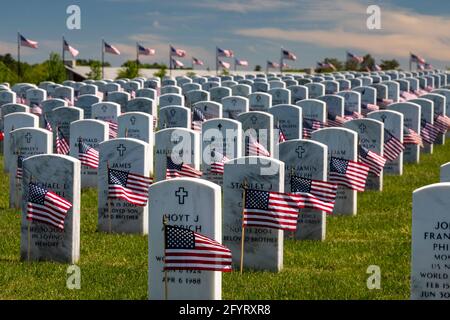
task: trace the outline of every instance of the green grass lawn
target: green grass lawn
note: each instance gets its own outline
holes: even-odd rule
[[[243,276],[235,272],[223,275],[223,299],[409,299],[409,292],[412,190],[439,181],[439,166],[450,160],[450,145],[435,147],[434,155],[421,155],[421,163],[417,165],[405,165],[403,177],[385,176],[383,192],[366,192],[358,196],[358,215],[354,217],[329,217],[327,223],[327,240],[322,242],[286,240],[284,250],[284,268],[281,273],[259,272],[245,272]],[[96,232],[97,218],[97,196],[94,190],[83,191],[81,202],[81,258],[78,265],[81,269],[81,290],[70,290],[66,289],[67,265],[47,262],[34,263],[20,262],[19,257],[20,233],[20,212],[8,209],[8,177],[4,174],[0,174],[1,195],[0,200],[0,299],[147,299],[147,237],[126,235],[109,235]],[[369,276],[366,272],[369,265],[378,265],[381,269],[381,290],[367,290],[366,281]]]

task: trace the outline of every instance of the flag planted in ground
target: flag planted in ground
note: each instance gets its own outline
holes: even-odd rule
[[[344,187],[361,192],[364,192],[366,182],[370,168],[365,164],[349,160],[339,158],[331,157],[330,161],[330,165],[329,182],[344,186]]]
[[[166,179],[176,178],[179,177],[184,177],[197,178],[202,176],[202,172],[192,167],[185,163],[177,164],[172,161],[171,157],[167,157],[166,174]]]
[[[148,190],[150,185],[153,181],[152,178],[142,175],[120,170],[108,168],[108,198],[113,199],[121,199],[131,203],[138,206],[144,206],[147,204],[148,196]]]
[[[79,155],[78,157],[82,165],[84,165],[94,169],[97,169],[99,164],[99,152],[85,143],[81,141],[79,141]]]
[[[370,170],[368,171],[370,172],[377,176],[380,176],[382,172],[387,160],[382,156],[360,145],[358,149],[358,161],[369,166]]]
[[[309,179],[294,175],[291,175],[291,181],[290,179],[291,188],[291,192],[302,196],[301,202],[303,207],[306,208],[320,211],[324,211],[330,214],[333,212],[337,190],[337,185],[329,182],[318,180]]]

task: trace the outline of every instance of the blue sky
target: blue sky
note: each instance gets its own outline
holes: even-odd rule
[[[61,51],[61,35],[65,35],[70,44],[80,51],[80,58],[100,58],[100,42],[102,37],[123,52],[119,57],[107,55],[106,60],[117,66],[125,60],[135,58],[135,41],[156,49],[157,53],[155,57],[140,57],[143,62],[168,62],[168,43],[187,51],[189,57],[181,60],[190,66],[190,57],[194,56],[205,61],[206,65],[214,69],[214,50],[216,45],[226,49],[232,49],[238,58],[249,60],[251,70],[255,64],[265,65],[266,60],[278,60],[281,45],[297,54],[298,60],[289,64],[296,67],[309,67],[326,57],[344,58],[347,49],[357,54],[371,53],[376,59],[397,58],[406,69],[408,52],[413,52],[423,56],[436,67],[450,66],[450,1],[430,1],[402,0],[383,1],[329,0],[213,0],[181,1],[125,0],[53,1],[49,0],[31,1],[16,0],[2,6],[2,19],[0,31],[0,55],[9,52],[16,54],[16,33],[19,29],[23,35],[40,43],[39,50],[22,48],[22,60],[36,62],[46,59],[50,51]],[[369,4],[378,4],[381,9],[382,30],[368,30],[366,26],[366,9]],[[66,8],[73,3],[81,7],[81,30],[67,30],[66,25]]]

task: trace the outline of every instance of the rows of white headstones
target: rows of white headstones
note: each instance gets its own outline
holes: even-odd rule
[[[383,156],[384,129],[403,142],[403,125],[420,133],[421,119],[432,123],[435,114],[450,115],[450,75],[439,71],[405,72],[394,71],[367,73],[347,72],[316,75],[288,75],[262,74],[241,76],[191,77],[111,80],[55,83],[45,82],[37,86],[29,84],[0,84],[0,127],[5,134],[3,145],[5,171],[10,173],[10,206],[25,210],[26,198],[22,190],[31,180],[38,181],[74,204],[66,219],[64,232],[34,221],[28,234],[25,214],[22,219],[21,254],[25,260],[29,251],[31,260],[48,260],[75,263],[79,260],[80,208],[80,193],[83,188],[94,187],[98,188],[98,230],[107,232],[149,234],[149,298],[156,299],[163,298],[163,244],[162,217],[168,218],[169,222],[201,233],[224,244],[232,250],[234,264],[239,266],[242,216],[242,182],[246,178],[250,188],[271,191],[290,192],[289,174],[294,174],[312,179],[327,180],[330,156],[357,161],[359,144]],[[283,235],[283,231],[260,228],[247,228],[245,242],[245,267],[261,270],[281,271],[283,264],[283,237],[289,236],[299,239],[324,240],[326,233],[326,213],[303,209],[299,217],[297,232],[293,235]],[[112,200],[110,211],[107,204],[108,186],[106,164],[114,168],[154,177],[155,183],[150,187],[149,204],[143,208],[118,200]],[[221,298],[221,276],[220,272],[182,271],[169,273],[169,298],[216,299]],[[312,133],[311,139],[303,139],[303,118],[314,119],[326,123],[327,114],[342,116],[348,112],[361,112],[361,105],[393,100],[384,110],[370,112],[366,118],[346,122],[343,128],[324,128]],[[166,158],[179,154],[185,163],[203,171],[203,179],[184,178],[165,180]],[[334,213],[354,216],[357,212],[357,192],[339,186]],[[385,166],[384,173],[401,176],[404,162],[418,163],[420,159],[420,146],[409,145],[403,154]],[[100,151],[100,163],[97,171],[81,165],[77,158],[79,140]],[[246,157],[245,138],[253,130],[272,157]],[[55,134],[45,129],[46,120],[54,130],[58,127],[70,142],[70,156],[55,155]],[[212,174],[209,169],[215,151],[220,151],[229,158],[223,175]],[[206,118],[200,133],[192,129],[192,108],[200,109]],[[369,177],[367,189],[382,191],[383,175]],[[406,102],[399,102],[401,92],[416,92],[426,90],[431,92]],[[25,157],[23,181],[15,179],[18,155]],[[118,123],[118,139],[108,139],[109,121]],[[42,115],[31,114],[29,107],[35,104],[42,107]],[[282,128],[287,141],[279,144],[277,128]],[[433,145],[426,145],[422,152],[433,153]],[[437,143],[443,144],[446,136],[440,136]]]

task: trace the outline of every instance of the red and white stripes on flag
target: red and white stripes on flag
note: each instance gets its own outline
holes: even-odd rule
[[[385,128],[384,133],[384,157],[388,160],[393,161],[405,150],[405,146],[401,143],[399,139],[398,139],[387,130]]]
[[[217,48],[217,57],[232,57],[234,56],[234,52],[232,50],[226,49]]]
[[[327,117],[327,121],[326,126],[329,127],[342,127],[342,126],[347,120],[343,117],[336,115],[328,114]]]
[[[184,65],[181,61],[174,59],[172,59],[172,64],[176,67],[183,67]]]
[[[175,47],[171,46],[170,47],[170,56],[185,57],[186,55],[186,51],[181,49],[176,49]]]
[[[175,226],[165,225],[164,270],[202,270],[215,271],[230,272],[232,268],[232,257],[231,250],[214,240],[188,229]]]
[[[155,55],[156,51],[156,50],[151,48],[147,48],[143,46],[138,43],[137,45],[138,47],[138,55],[142,55],[147,56]]]
[[[267,61],[267,68],[279,68],[280,65],[278,63],[270,61]]]
[[[379,110],[379,106],[375,104],[368,104],[362,103],[361,106],[361,112],[363,116],[365,116],[369,113],[373,111],[377,111]]]
[[[89,167],[95,169],[97,169],[99,164],[99,152],[85,143],[81,141],[79,141],[79,152],[78,159],[80,160],[81,164]]]
[[[204,62],[201,60],[197,58],[193,57],[192,56],[192,61],[194,65],[204,65]]]
[[[324,123],[318,120],[306,118],[303,118],[303,137],[304,139],[308,139],[311,138],[311,133],[324,127]]]
[[[38,116],[41,116],[43,112],[42,109],[41,105],[40,104],[32,103],[30,110],[30,113],[34,114]]]
[[[67,140],[64,136],[62,132],[59,127],[57,127],[56,132],[56,148],[57,154],[60,154],[65,155],[69,154],[70,148],[69,144]]]
[[[142,175],[120,170],[108,168],[108,198],[115,199],[121,199],[133,204],[137,206],[146,206],[148,198],[148,193],[149,185],[153,182],[152,178]]]
[[[230,63],[220,60],[219,61],[219,65],[224,68],[226,69],[230,69],[231,65]]]
[[[63,40],[63,47],[64,51],[66,51],[70,52],[70,53],[75,59],[76,55],[77,57],[79,53],[80,52],[68,44],[68,43],[64,38]]]
[[[249,64],[247,60],[245,60],[235,59],[235,64],[239,66],[248,66]]]
[[[59,229],[64,230],[64,226],[65,218],[72,205],[69,201],[59,196],[55,193],[44,188],[35,183],[30,182],[28,187],[27,208],[27,220],[36,221],[50,225]]]
[[[45,115],[44,116],[44,121],[45,129],[46,129],[51,132],[53,131],[50,123],[47,119]]]
[[[246,153],[250,156],[261,156],[271,157],[270,153],[263,145],[259,143],[257,139],[250,135],[248,138],[246,145]]]
[[[403,139],[403,144],[407,145],[408,144],[419,145],[423,147],[423,143],[420,135],[412,129],[405,126],[404,128]]]
[[[37,49],[38,47],[38,42],[36,41],[31,40],[24,37],[23,35],[19,34],[20,42],[20,46],[28,47],[30,48]]]
[[[281,52],[281,58],[283,59],[295,61],[297,58],[294,53],[285,49],[282,49]]]
[[[421,137],[425,142],[429,144],[433,144],[437,138],[442,132],[437,127],[423,119],[422,118],[421,125]]]
[[[349,160],[339,158],[331,157],[330,162],[329,182],[344,186],[344,187],[361,192],[364,192],[366,182],[370,168],[365,164]]]
[[[301,201],[303,196],[291,193],[285,193],[270,191],[265,191],[249,189],[245,189],[245,202],[243,214],[243,227],[257,227],[279,229],[290,231],[295,231],[297,227],[297,222],[299,211],[302,206]]]
[[[118,49],[111,45],[105,42],[104,43],[104,52],[116,55],[120,55],[120,51]]]
[[[291,175],[291,181],[290,179],[291,188],[291,192],[302,196],[303,197],[301,201],[303,207],[314,210],[324,211],[330,214],[333,212],[337,190],[337,185],[326,181],[314,180],[297,176],[295,175]]]
[[[111,120],[103,120],[108,123],[109,133],[109,137],[110,139],[117,138],[118,134],[118,124],[115,122]]]
[[[171,157],[167,157],[166,174],[166,179],[176,178],[179,177],[183,177],[198,178],[202,176],[202,172],[193,168],[187,164],[181,163],[182,164],[177,164],[172,161]]]
[[[450,127],[450,118],[446,116],[442,115],[437,115],[437,117],[435,117],[434,122],[435,127],[443,134],[445,134]]]
[[[224,163],[230,160],[224,155],[216,151],[214,153],[214,160],[211,164],[210,167],[210,171],[211,173],[223,175],[224,173]]]
[[[372,151],[360,145],[359,147],[358,154],[358,161],[361,163],[368,165],[370,169],[369,172],[370,172],[377,176],[380,176],[382,172],[387,160],[383,157]]]

